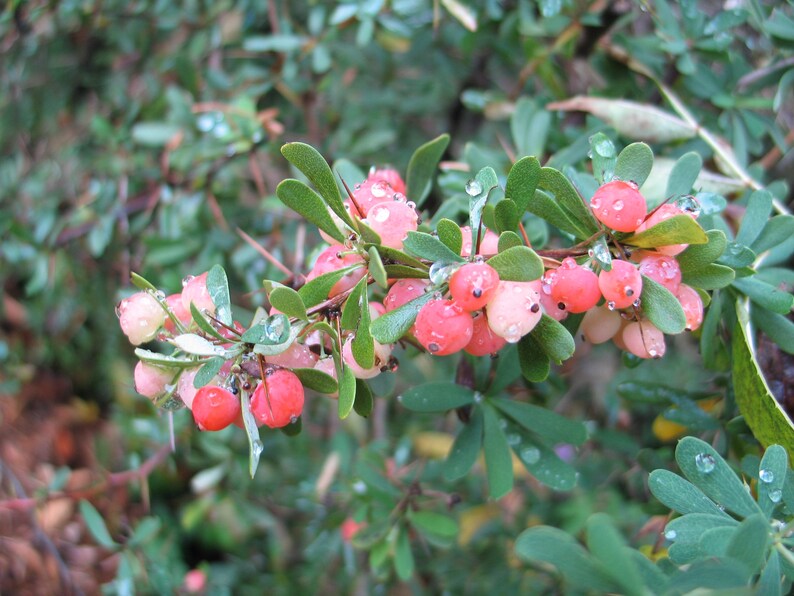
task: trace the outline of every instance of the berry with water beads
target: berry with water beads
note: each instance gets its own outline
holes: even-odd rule
[[[482,309],[494,296],[500,280],[498,273],[494,268],[485,263],[468,263],[456,270],[450,277],[449,288],[452,299],[463,309],[470,312]]]
[[[595,193],[590,202],[590,206],[595,217],[602,223],[609,228],[619,232],[633,232],[642,224],[647,212],[647,206],[646,201],[634,183],[621,181],[611,181],[601,186]]]

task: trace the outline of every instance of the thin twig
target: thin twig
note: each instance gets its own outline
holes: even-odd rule
[[[284,274],[291,277],[293,273],[275,257],[268,251],[258,243],[250,236],[241,229],[237,227],[237,233],[253,248]]]

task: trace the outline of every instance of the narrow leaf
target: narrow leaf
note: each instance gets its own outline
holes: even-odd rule
[[[740,227],[735,239],[737,243],[748,246],[752,244],[761,233],[769,220],[773,202],[773,198],[770,192],[766,190],[757,190],[749,197],[745,214],[742,219]]]
[[[323,199],[315,192],[302,182],[292,179],[286,179],[279,184],[276,189],[276,195],[284,204],[339,242],[345,242],[345,235],[337,226],[330,214]]]
[[[794,296],[787,292],[781,290],[763,281],[751,277],[735,279],[731,285],[750,298],[752,302],[770,311],[783,315],[788,314],[794,305]]]
[[[458,434],[443,465],[443,473],[446,480],[451,482],[465,476],[474,464],[480,452],[482,445],[483,419],[481,408],[473,408],[468,423],[464,425]]]
[[[341,372],[339,383],[338,412],[339,419],[345,419],[352,410],[355,402],[356,394],[356,379],[350,367],[344,366]]]
[[[388,289],[388,278],[379,251],[372,245],[368,250],[369,259],[368,264],[368,270],[377,285],[383,289]]]
[[[659,501],[669,508],[682,514],[701,513],[732,519],[698,488],[690,482],[670,471],[661,469],[652,471],[649,477],[648,485],[651,492]]]
[[[412,300],[402,306],[379,317],[373,321],[370,326],[371,333],[374,338],[382,344],[395,343],[406,334],[413,324],[419,311],[424,304],[433,299],[433,293],[427,293]]]
[[[538,187],[553,194],[556,201],[580,232],[579,236],[582,240],[597,232],[599,228],[590,210],[571,183],[560,171],[545,166],[541,171]]]
[[[194,378],[193,383],[194,388],[200,388],[210,383],[214,377],[218,374],[226,361],[225,358],[217,357],[208,359],[205,363],[197,372]]]
[[[229,287],[226,272],[220,265],[214,265],[208,272],[206,280],[206,284],[209,295],[213,303],[216,307],[216,315],[219,320],[227,325],[233,325]]]
[[[429,194],[431,189],[432,179],[438,165],[451,139],[448,134],[444,134],[420,146],[414,153],[409,162],[407,170],[407,197],[420,206]]]
[[[427,233],[410,231],[404,241],[404,247],[408,252],[412,253],[420,258],[430,261],[456,262],[464,262],[465,260],[458,252],[454,252],[437,238]]]
[[[81,500],[79,506],[81,514],[89,530],[96,541],[102,546],[108,549],[114,549],[118,546],[112,538],[102,517],[94,506],[86,500]]]
[[[362,379],[356,379],[356,389],[354,407],[355,412],[360,416],[365,417],[369,417],[372,412],[374,404],[374,400],[372,392],[367,383]]]
[[[641,297],[641,307],[644,314],[659,330],[666,334],[677,334],[683,332],[686,326],[686,317],[680,302],[669,290],[655,281],[643,275],[643,283]]]
[[[541,346],[529,333],[518,341],[518,352],[521,371],[524,378],[531,382],[542,382],[547,378],[550,372],[550,360]]]
[[[319,370],[312,368],[295,368],[291,371],[297,375],[304,387],[326,394],[332,394],[338,392],[338,383],[333,377]]]
[[[483,445],[489,488],[489,494],[491,498],[497,499],[507,494],[513,488],[513,472],[511,452],[504,432],[500,426],[497,414],[490,406],[483,409],[484,424],[483,431]]]
[[[587,438],[587,433],[583,423],[560,415],[548,409],[510,399],[498,398],[492,398],[491,403],[504,413],[509,416],[525,428],[546,439],[551,443],[567,443],[575,445],[582,445]]]
[[[461,228],[453,221],[445,218],[441,218],[436,225],[436,230],[440,241],[454,253],[460,255],[463,241]]]
[[[443,412],[473,403],[476,395],[473,390],[454,383],[444,382],[431,382],[412,387],[405,391],[398,399],[405,408],[418,412]]]

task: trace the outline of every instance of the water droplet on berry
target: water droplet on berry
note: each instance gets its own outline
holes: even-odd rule
[[[613,210],[618,212],[623,210],[624,206],[624,202],[620,200],[616,200],[613,204]]]
[[[432,342],[428,344],[428,349],[431,353],[435,353],[439,351],[441,347],[436,343]]]
[[[290,424],[294,424],[298,421],[299,417],[293,414],[290,418]]]
[[[412,201],[409,201],[405,204],[407,204],[407,206],[413,209],[417,208],[416,207],[416,203]],[[403,199],[405,198],[404,195],[400,195],[402,198]]]
[[[638,298],[638,299],[633,302],[632,304],[635,308],[639,308],[641,304],[641,299]]]
[[[705,474],[709,474],[715,469],[716,463],[714,458],[711,454],[705,453],[700,453],[695,456],[695,464],[697,469],[701,472]]]
[[[530,465],[537,463],[540,459],[540,452],[538,448],[534,447],[524,447],[520,452],[520,458],[526,463]]]
[[[774,503],[778,503],[781,501],[782,497],[782,492],[779,488],[774,490],[770,491],[768,495],[769,499]]]
[[[608,301],[607,304],[608,309],[611,311],[615,309],[616,305],[614,301]]]
[[[701,211],[700,203],[691,195],[681,197],[675,201],[675,206],[682,211],[691,215],[696,218],[700,215]]]
[[[465,187],[465,191],[470,197],[475,197],[481,194],[483,190],[481,183],[475,179],[471,179],[466,183]]]
[[[379,181],[372,185],[370,189],[370,192],[373,197],[380,198],[384,197],[390,187],[387,182]]]
[[[774,472],[770,470],[763,469],[759,471],[759,479],[764,483],[768,484],[773,482],[775,478]]]
[[[181,282],[183,288],[189,284],[195,277],[196,276],[191,275],[187,275],[189,276],[184,277]]]

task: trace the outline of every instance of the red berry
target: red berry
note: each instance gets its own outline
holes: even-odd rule
[[[304,344],[295,341],[283,352],[267,357],[267,363],[277,365],[286,368],[313,368],[319,357]]]
[[[698,292],[689,286],[682,283],[679,287],[676,297],[680,303],[684,311],[686,319],[686,330],[693,331],[699,328],[703,321],[704,309],[702,300]]]
[[[120,302],[116,309],[121,329],[133,345],[138,345],[153,340],[164,323],[165,317],[165,312],[155,298],[146,292],[139,292]]]
[[[585,312],[596,305],[601,297],[597,275],[592,271],[577,264],[575,260],[569,257],[563,260],[563,264],[551,273],[547,274],[545,278],[551,297],[571,313],[580,313]]]
[[[647,207],[645,199],[640,193],[636,184],[620,181],[612,181],[601,186],[595,193],[590,201],[590,205],[595,217],[607,227],[620,232],[634,232],[642,222],[647,212]]]
[[[495,295],[486,308],[489,328],[497,335],[503,338],[509,343],[516,343],[536,326],[543,314],[540,302],[541,285],[539,281],[525,282],[500,281]]]
[[[441,356],[452,354],[461,350],[469,343],[473,333],[473,322],[470,314],[462,309],[452,301],[439,299],[430,301],[423,306],[418,315],[414,326],[416,339],[432,354]]]
[[[302,413],[304,404],[304,388],[296,374],[286,369],[278,369],[266,375],[264,381],[257,386],[251,400],[251,410],[258,424],[263,424],[271,428],[281,428],[297,420]]]
[[[426,289],[429,285],[429,281],[422,279],[401,279],[392,285],[383,301],[386,312],[389,312],[424,294]]]
[[[499,276],[495,269],[486,263],[468,263],[456,270],[452,275],[449,282],[449,288],[452,299],[464,310],[471,312],[482,309],[494,295],[500,280]]]
[[[611,271],[602,270],[598,277],[599,288],[610,308],[622,309],[631,306],[640,296],[642,289],[642,276],[636,267],[625,260],[613,259]]]
[[[491,354],[495,354],[507,344],[506,340],[493,332],[489,325],[486,314],[484,312],[473,318],[473,333],[471,339],[464,349],[468,353],[474,356],[483,356]]]
[[[657,253],[649,253],[640,260],[639,267],[640,273],[662,285],[675,295],[678,291],[682,277],[681,269],[675,258]]]
[[[550,294],[545,291],[540,291],[540,302],[544,313],[558,321],[561,321],[568,317],[569,312],[564,308],[560,309],[560,303],[554,300]]]
[[[179,378],[177,385],[177,394],[188,409],[192,410],[193,401],[198,390],[194,386],[193,381],[199,369],[184,370]]]
[[[195,421],[201,430],[217,431],[225,428],[231,424],[237,419],[241,412],[240,402],[237,396],[233,395],[230,391],[216,386],[204,386],[197,391],[192,402],[192,410]]]

